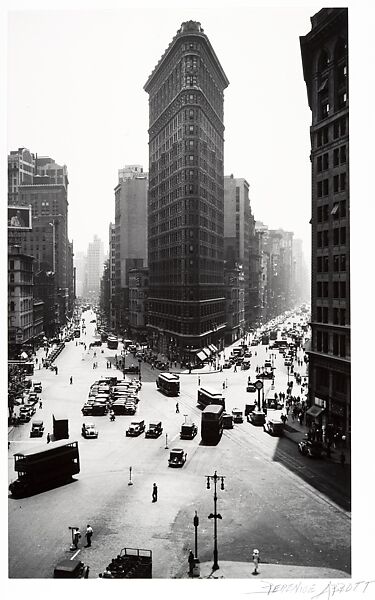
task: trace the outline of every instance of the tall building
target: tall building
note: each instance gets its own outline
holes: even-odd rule
[[[109,325],[111,330],[115,330],[116,326],[115,321],[115,290],[116,292],[115,284],[116,252],[116,231],[115,224],[111,223],[109,225],[109,306],[108,315]]]
[[[309,354],[309,387],[310,415],[324,425],[332,424],[336,430],[349,435],[350,431],[350,235],[349,208],[349,135],[348,62],[348,12],[346,8],[321,9],[311,19],[312,30],[300,39],[304,78],[306,82],[308,101],[312,114],[312,123],[310,128],[312,177],[312,269],[311,292],[311,320],[312,336]]]
[[[35,173],[35,156],[27,148],[19,148],[18,150],[10,152],[8,156],[8,205],[18,204],[18,189],[21,184],[29,184],[33,182],[33,177]]]
[[[249,184],[244,178],[235,178],[232,175],[224,177],[224,254],[227,268],[231,268],[236,264],[241,266],[243,272],[244,296],[244,320],[248,325],[252,319],[252,312],[250,302],[250,255],[251,239],[254,234],[254,218],[251,211],[249,195]]]
[[[100,292],[100,285],[104,264],[104,252],[102,240],[95,234],[92,242],[89,243],[87,253],[87,276],[85,296],[86,297],[93,302],[97,302],[99,300]]]
[[[14,247],[8,251],[8,348],[9,358],[15,358],[19,356],[21,349],[28,345],[32,345],[34,335],[33,318],[33,257],[22,253],[20,247]]]
[[[17,196],[12,192],[12,202],[23,206],[32,205],[32,230],[24,233],[21,245],[23,252],[34,257],[34,272],[38,274],[41,270],[54,272],[55,276],[53,280],[56,287],[56,298],[59,305],[58,317],[55,325],[57,329],[64,324],[69,313],[69,290],[72,286],[70,279],[73,275],[68,264],[69,243],[67,231],[68,225],[68,180],[67,167],[59,165],[49,157],[37,157],[28,153],[29,169],[33,162],[35,172],[31,179],[28,171],[19,182],[17,189]],[[23,158],[26,152],[22,152]]]
[[[146,267],[148,258],[147,253],[147,207],[148,177],[140,165],[129,165],[119,170],[119,182],[115,189],[115,305],[115,328],[121,332],[127,330],[129,325],[129,270],[136,268]]]
[[[76,275],[76,297],[83,297],[86,288],[87,282],[87,272],[86,268],[87,258],[85,253],[81,251],[75,251],[74,254],[74,264]]]
[[[229,83],[209,40],[199,22],[189,21],[182,24],[145,84],[144,89],[149,95],[149,209],[148,213],[149,241],[149,304],[148,322],[154,346],[163,352],[173,352],[190,359],[201,348],[212,344],[222,345],[225,325],[224,260],[224,176],[223,167],[224,131],[223,114],[224,90]]]

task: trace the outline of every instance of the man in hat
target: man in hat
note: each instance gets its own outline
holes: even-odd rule
[[[254,568],[253,574],[257,574],[260,572],[258,571],[259,565],[259,559],[260,561],[259,554],[259,550],[254,548],[252,556],[254,567]]]

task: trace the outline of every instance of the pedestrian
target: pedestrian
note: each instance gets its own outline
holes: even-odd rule
[[[179,413],[179,404],[177,401],[176,406],[176,413]]]
[[[36,360],[36,364],[38,364],[38,358],[36,356],[35,362]]]
[[[153,483],[152,498],[152,502],[157,502],[158,493],[158,489],[156,483]]]
[[[254,569],[253,574],[258,574],[259,572],[259,561],[260,563],[259,551],[258,549],[254,549],[253,551],[252,558],[254,566]]]
[[[47,439],[46,437],[47,444],[50,443],[51,439],[51,437],[49,433],[47,433]]]
[[[91,539],[93,534],[93,530],[91,526],[88,524],[86,529],[85,538],[86,536],[87,543],[85,547],[91,547]]]
[[[200,386],[200,376],[198,376],[198,386]]]
[[[192,550],[190,550],[188,558],[189,570],[189,576],[192,577],[193,575],[193,569],[195,565],[195,559]]]
[[[187,453],[185,452],[184,457],[186,463],[187,457]]]
[[[234,368],[234,372],[237,372],[237,365],[235,362]]]
[[[79,549],[78,548],[79,539],[81,538],[81,533],[79,529],[80,528],[77,528],[73,530],[73,547],[74,545],[75,549]]]
[[[58,375],[58,368],[59,367],[55,366],[55,374]]]
[[[300,412],[298,416],[299,422],[302,427],[303,421],[303,416],[304,416],[302,412]]]
[[[223,391],[225,388],[225,382],[224,380],[222,385]]]
[[[70,384],[74,383],[73,382],[73,378],[74,377],[70,376]]]
[[[39,404],[39,408],[42,409],[42,402],[40,399]]]

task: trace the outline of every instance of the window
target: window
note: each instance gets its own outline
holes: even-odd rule
[[[334,148],[333,159],[333,166],[335,167],[339,165],[339,150],[337,147],[335,150]]]
[[[324,256],[322,257],[323,267],[323,272],[327,273],[328,271],[329,265],[329,261],[328,256]]]
[[[318,181],[317,184],[317,195],[319,198],[322,197],[323,193],[323,188],[322,181]]]
[[[339,203],[335,203],[331,211],[331,215],[336,219],[339,217]]]
[[[334,255],[333,258],[333,270],[334,272],[338,272],[339,270],[339,257],[338,255]]]
[[[339,282],[340,286],[340,298],[346,298],[346,283],[345,281],[341,281]]]
[[[339,245],[339,233],[340,229],[338,227],[333,229],[333,245],[335,246]]]
[[[340,147],[340,163],[342,164],[346,163],[346,147],[345,145]]]
[[[345,245],[346,243],[346,229],[347,228],[344,227],[340,228],[340,241],[341,245]]]
[[[342,200],[340,203],[340,217],[346,217],[346,200]]]
[[[345,272],[346,270],[346,256],[347,255],[344,254],[340,255],[340,270],[341,272]]]
[[[333,179],[334,183],[334,193],[337,193],[339,190],[339,176],[337,175],[335,175]]]
[[[341,173],[340,176],[340,189],[341,191],[345,191],[346,189],[346,173]]]

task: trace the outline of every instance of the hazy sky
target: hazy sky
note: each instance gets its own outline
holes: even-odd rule
[[[310,30],[310,16],[319,10],[320,5],[295,8],[238,8],[234,11],[227,6],[219,10],[191,8],[155,8],[19,11],[9,13],[8,45],[8,151],[24,146],[41,155],[48,155],[69,168],[69,235],[74,241],[74,250],[84,250],[95,232],[108,244],[108,223],[114,219],[114,188],[117,183],[117,170],[126,164],[139,163],[148,171],[148,96],[142,87],[182,22],[191,19],[200,21],[230,82],[224,102],[225,140],[225,174],[246,178],[250,185],[251,204],[255,218],[271,227],[291,230],[309,246],[310,192],[309,129],[311,118],[303,77],[299,38]]]

